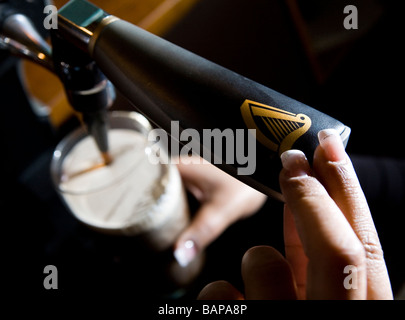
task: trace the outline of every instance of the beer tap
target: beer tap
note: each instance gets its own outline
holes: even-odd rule
[[[59,10],[57,29],[51,31],[53,54],[53,69],[63,82],[70,102],[74,108],[84,114],[84,118],[101,151],[105,153],[108,147],[105,111],[113,100],[113,91],[109,79],[131,103],[152,122],[170,133],[173,120],[178,123],[180,133],[190,127],[202,137],[204,130],[246,129],[250,134],[247,139],[256,139],[254,159],[256,163],[254,172],[242,174],[236,163],[215,162],[220,168],[253,187],[272,197],[283,200],[278,182],[281,165],[279,156],[283,151],[293,148],[303,150],[310,160],[318,144],[317,133],[323,129],[331,128],[338,131],[345,145],[349,139],[350,129],[339,121],[317,110],[207,60],[106,12],[86,0],[72,0]],[[210,145],[200,142],[200,150],[208,150],[215,159],[222,156],[210,149]],[[234,153],[234,159],[239,155]]]
[[[52,51],[49,45],[37,31],[28,17],[18,12],[8,5],[3,3],[0,8],[0,48],[8,50],[11,53],[15,55],[29,60],[40,65],[53,72]]]
[[[61,37],[58,30],[51,30],[51,39],[53,51],[53,60],[54,70],[61,80],[64,86],[69,101],[75,110],[82,113],[84,122],[86,123],[88,130],[95,140],[103,158],[105,164],[109,164],[111,160],[109,153],[108,138],[108,128],[107,109],[112,105],[115,98],[115,92],[111,83],[100,70],[93,59],[75,46]]]
[[[8,3],[0,3],[0,49],[4,49],[16,56],[27,59],[39,65],[56,74],[62,81],[68,99],[72,107],[83,115],[83,119],[88,129],[89,133],[93,136],[105,163],[111,162],[108,152],[108,132],[107,110],[112,104],[115,98],[114,88],[92,59],[67,41],[61,40],[57,32],[51,32],[52,47],[43,39],[27,16],[20,13]]]
[[[268,195],[283,200],[278,182],[281,165],[279,156],[283,151],[294,148],[304,151],[310,160],[318,144],[317,133],[323,129],[332,128],[338,131],[342,140],[346,145],[351,129],[333,118],[306,105],[222,67],[129,23],[109,14],[86,0],[72,0],[59,10],[58,21],[58,32],[61,37],[93,58],[102,71],[130,102],[151,121],[171,134],[172,121],[178,122],[180,134],[187,128],[191,128],[201,136],[205,135],[203,130],[248,129],[252,136],[256,133],[257,148],[252,156],[257,161],[254,173],[241,174],[237,163],[215,162],[220,168],[246,183]],[[209,150],[210,159],[220,157],[210,146],[211,140],[206,144],[200,141],[200,150]],[[233,160],[239,155],[233,153]]]

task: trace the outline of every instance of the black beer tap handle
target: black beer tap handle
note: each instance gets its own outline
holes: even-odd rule
[[[191,127],[202,137],[205,130],[250,129],[258,141],[250,158],[255,164],[254,173],[241,170],[237,162],[230,163],[223,161],[219,166],[224,170],[261,191],[277,198],[282,198],[279,192],[278,177],[281,166],[279,156],[283,151],[293,148],[302,150],[311,158],[318,143],[317,134],[321,129],[332,128],[339,132],[344,143],[348,140],[350,129],[339,121],[304,104],[222,67],[131,24],[108,14],[85,0],[72,0],[59,11],[58,26],[62,37],[88,54],[117,88],[144,114],[153,122],[170,133],[173,121],[178,122],[180,131]],[[210,149],[210,159],[222,156]],[[206,150],[210,146],[201,141],[201,150]],[[239,150],[235,147],[233,159],[237,158]]]

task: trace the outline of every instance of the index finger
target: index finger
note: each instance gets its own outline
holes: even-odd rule
[[[357,236],[362,243],[365,249],[367,262],[367,277],[368,299],[383,299],[392,298],[392,293],[387,270],[380,242],[368,205],[353,167],[349,158],[345,151],[340,138],[337,132],[333,130],[324,130],[319,133],[320,146],[316,149],[313,166],[318,178],[344,214]]]
[[[333,200],[319,181],[310,175],[310,168],[304,154],[297,150],[290,150],[282,154],[283,169],[280,175],[280,185],[287,204],[294,217],[295,222],[305,253],[308,257],[307,276],[307,299],[366,299],[366,273],[364,248],[340,209]],[[347,290],[344,284],[346,275],[343,270],[349,265],[356,267],[357,290]]]

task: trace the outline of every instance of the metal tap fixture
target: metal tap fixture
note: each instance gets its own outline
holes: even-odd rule
[[[61,39],[57,32],[51,32],[52,48],[39,33],[29,18],[14,8],[11,3],[0,3],[0,49],[3,49],[16,56],[27,59],[45,68],[59,76],[64,86],[69,102],[74,109],[82,113],[84,122],[87,126],[89,132],[94,138],[98,147],[102,154],[106,163],[110,161],[108,154],[108,135],[107,110],[112,104],[115,98],[114,88],[92,59],[67,41]]]
[[[16,12],[10,8],[8,9],[3,7],[2,9],[8,11],[6,14],[3,10],[4,15],[8,14],[2,21],[0,28],[1,32],[0,37],[0,48],[8,50],[13,54],[20,57],[28,59],[42,66],[51,71],[53,71],[53,66],[51,49],[48,44],[37,31],[28,17],[22,14]]]
[[[72,0],[59,10],[58,21],[58,34],[67,42],[71,43],[94,59],[99,67],[126,98],[154,123],[170,133],[173,121],[179,124],[179,132],[191,127],[200,137],[204,135],[204,130],[248,129],[256,133],[256,148],[253,156],[256,163],[254,172],[245,175],[239,174],[239,164],[235,162],[225,162],[223,154],[216,154],[210,142],[199,141],[200,155],[207,156],[200,151],[209,149],[208,159],[219,159],[223,161],[214,161],[220,168],[262,192],[282,200],[278,181],[281,164],[279,156],[283,151],[294,148],[304,151],[310,158],[318,144],[317,134],[321,129],[334,128],[339,132],[343,142],[347,142],[351,129],[333,118],[321,112],[205,59],[125,21],[111,15],[87,1],[81,0]],[[237,159],[238,155],[234,147],[232,159]],[[245,137],[243,143],[253,138],[252,134]]]
[[[254,151],[255,171],[247,174],[239,174],[238,163],[225,162],[222,154],[215,154],[210,141],[206,143],[199,141],[200,150],[208,150],[210,159],[222,159],[222,163],[215,162],[220,168],[269,196],[282,200],[278,181],[281,164],[279,156],[283,151],[293,148],[303,150],[310,160],[318,143],[317,132],[331,127],[339,132],[342,140],[346,145],[351,129],[334,118],[203,58],[118,18],[108,14],[96,6],[84,0],[70,0],[58,13],[58,29],[51,30],[53,53],[53,70],[62,80],[72,106],[85,115],[85,119],[102,152],[107,149],[105,111],[112,99],[108,78],[133,105],[156,125],[171,133],[172,121],[178,122],[180,134],[184,129],[191,128],[202,137],[205,130],[245,129],[248,134],[245,140],[256,138]],[[239,157],[234,148],[232,158]]]

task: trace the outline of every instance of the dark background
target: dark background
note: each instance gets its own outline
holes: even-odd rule
[[[370,205],[384,251],[394,291],[398,291],[405,279],[403,252],[401,241],[405,219],[404,205],[405,175],[403,131],[404,105],[402,97],[404,68],[403,29],[398,1],[298,1],[299,21],[292,16],[288,1],[274,0],[206,0],[200,2],[187,16],[165,35],[167,39],[226,67],[305,103],[335,117],[353,129],[347,149],[352,158]],[[0,166],[3,188],[0,198],[0,210],[4,217],[4,247],[3,255],[7,271],[4,276],[10,291],[32,291],[41,295],[68,295],[80,292],[113,292],[117,294],[130,292],[135,296],[145,297],[160,290],[145,290],[129,279],[137,259],[128,259],[130,246],[117,240],[110,241],[83,228],[67,213],[53,189],[49,174],[49,164],[54,146],[76,124],[74,120],[56,132],[45,119],[33,114],[20,84],[15,60],[2,53],[0,57],[0,138],[2,149]],[[269,199],[263,208],[253,217],[237,222],[207,249],[207,258],[204,271],[185,297],[193,298],[208,281],[226,279],[242,289],[240,277],[240,262],[244,252],[251,246],[265,244],[271,245],[283,251],[282,230],[282,205]],[[59,290],[49,292],[43,289],[43,268],[49,264],[57,265],[59,273]],[[348,4],[356,4],[359,12],[359,30],[345,30],[343,26],[343,8]],[[115,108],[129,108],[121,99]],[[303,29],[311,41],[310,47],[302,34]],[[191,200],[192,209],[196,209],[198,204]],[[40,1],[33,2],[41,8]]]

